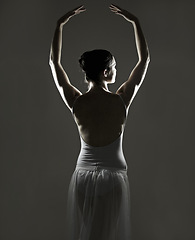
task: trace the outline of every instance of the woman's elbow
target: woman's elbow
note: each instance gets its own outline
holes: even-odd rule
[[[51,68],[55,68],[55,69],[59,67],[60,65],[60,64],[52,59],[49,59],[49,64]]]
[[[143,57],[142,57],[139,62],[140,64],[140,65],[144,66],[149,64],[150,62],[150,57],[151,56],[147,55]]]
[[[146,60],[149,64],[151,58],[150,57],[150,53],[148,48],[147,47],[146,56]]]
[[[142,60],[143,63],[147,65],[149,64],[151,59],[149,54],[147,54]]]
[[[148,56],[146,60],[146,64],[148,65],[149,64],[151,60],[150,56]]]
[[[49,66],[52,67],[53,66],[53,62],[50,58],[49,60]]]

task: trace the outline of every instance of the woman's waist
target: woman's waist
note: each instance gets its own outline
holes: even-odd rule
[[[87,153],[89,154],[84,153],[81,151],[78,157],[77,162],[77,166],[85,166],[98,167],[96,166],[103,167],[111,167],[115,168],[126,169],[127,167],[126,161],[123,154],[108,154],[110,155],[104,154],[105,155],[99,154],[93,154]]]
[[[117,146],[113,147],[113,146],[100,147],[82,146],[80,152],[79,157],[87,159],[117,159],[124,158],[123,153],[122,146]]]

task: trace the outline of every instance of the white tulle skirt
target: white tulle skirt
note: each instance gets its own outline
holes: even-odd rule
[[[68,240],[131,240],[131,231],[130,210],[131,206],[130,201],[130,193],[129,182],[126,170],[123,170],[111,168],[97,168],[77,167],[72,176],[69,186],[67,208],[67,220]]]

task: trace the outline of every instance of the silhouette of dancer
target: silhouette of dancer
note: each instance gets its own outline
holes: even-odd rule
[[[81,144],[81,149],[77,161],[76,167],[70,182],[68,194],[68,202],[67,213],[69,240],[131,240],[130,203],[130,193],[126,161],[123,154],[122,145],[123,134],[128,110],[145,76],[150,59],[147,44],[140,25],[138,18],[129,12],[113,4],[111,4],[109,9],[114,13],[123,17],[133,25],[138,56],[138,61],[126,82],[123,83],[115,93],[110,92],[108,88],[108,84],[114,83],[116,76],[116,63],[115,59],[109,51],[101,49],[97,49],[83,53],[79,60],[80,65],[85,75],[86,80],[88,83],[88,91],[83,94],[71,84],[68,77],[61,64],[62,32],[64,24],[68,22],[70,18],[86,10],[83,5],[67,13],[58,20],[51,47],[50,58],[50,65],[56,85],[65,103],[70,110],[77,125],[80,136]]]

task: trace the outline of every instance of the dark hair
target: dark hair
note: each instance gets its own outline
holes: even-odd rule
[[[80,66],[86,74],[86,80],[88,81],[92,81],[98,83],[100,80],[100,75],[101,71],[105,70],[106,68],[109,72],[110,68],[110,66],[112,62],[113,58],[112,54],[109,51],[101,49],[95,49],[95,50],[84,52],[81,56],[79,60]]]

